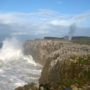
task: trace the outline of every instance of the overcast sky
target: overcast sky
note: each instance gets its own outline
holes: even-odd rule
[[[69,32],[70,26],[74,25],[75,26],[75,30],[74,35],[77,36],[90,36],[90,0],[0,0],[0,36],[6,35],[7,36],[16,36],[25,38],[25,36],[28,36],[30,38],[37,38],[47,36],[62,37],[66,35]]]

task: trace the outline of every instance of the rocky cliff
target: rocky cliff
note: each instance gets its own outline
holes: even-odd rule
[[[90,89],[90,57],[90,46],[88,45],[81,45],[73,43],[68,41],[62,40],[33,40],[35,41],[27,40],[24,46],[24,50],[25,54],[31,54],[36,62],[38,62],[44,66],[43,68],[39,82],[42,85],[47,85],[47,87],[51,90],[62,90],[64,88],[68,88],[66,87],[72,88],[74,85],[74,89],[76,87],[81,88],[81,90],[87,90],[88,87]],[[45,90],[47,90],[46,88]],[[77,90],[76,88],[75,90]]]
[[[50,55],[49,56],[47,60],[47,62],[44,67],[41,75],[40,81],[41,85],[42,83],[44,84],[48,84],[50,88],[51,87],[53,86],[53,88],[59,90],[57,89],[63,87],[63,88],[67,87],[71,87],[71,85],[77,85],[78,87],[80,86],[84,86],[82,85],[87,84],[87,86],[90,82],[90,47],[86,46],[75,45],[71,44],[72,45],[68,44],[65,47],[65,45],[58,50],[54,52]]]
[[[68,43],[69,45],[73,43],[62,40],[48,40],[42,39],[44,40],[27,40],[24,45],[24,53],[27,54],[31,54],[36,62],[38,62],[43,65],[45,65],[46,62],[49,55],[54,52],[58,50],[64,46],[62,45],[66,45],[66,47]]]

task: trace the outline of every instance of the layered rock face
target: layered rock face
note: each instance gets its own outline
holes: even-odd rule
[[[72,85],[76,85],[77,87],[81,86],[86,85],[88,86],[90,82],[90,46],[86,45],[72,44],[74,43],[62,40],[40,40],[30,41],[31,40],[27,41],[26,42],[24,46],[25,49],[24,50],[25,54],[31,54],[36,62],[38,62],[43,65],[44,65],[40,79],[40,84],[48,84],[50,88],[52,87],[53,89],[51,90],[62,90],[59,88],[71,87]],[[82,90],[84,90],[83,88]]]
[[[63,42],[63,40],[59,41],[61,40],[27,40],[24,45],[24,53],[27,54],[31,54],[36,62],[41,63],[39,64],[45,65],[46,61],[47,61],[47,57],[52,53],[55,51],[60,49],[63,45],[64,43],[68,44],[66,43],[72,43],[70,42]]]

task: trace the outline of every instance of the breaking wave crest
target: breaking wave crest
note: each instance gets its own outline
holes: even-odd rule
[[[3,41],[3,45],[1,49],[0,50],[0,89],[3,90],[12,90],[18,86],[21,86],[28,83],[33,82],[38,82],[39,77],[40,77],[42,66],[38,64],[34,61],[32,56],[30,55],[24,55],[23,51],[23,47],[21,43],[15,38],[10,38],[12,39],[6,39]]]

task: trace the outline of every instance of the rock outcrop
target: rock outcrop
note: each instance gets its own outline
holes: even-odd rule
[[[68,52],[66,53],[70,52],[72,53],[72,52],[76,51],[79,52],[77,51],[81,52],[82,50],[88,52],[86,51],[90,52],[89,51],[90,46],[88,45],[81,45],[73,43],[69,41],[61,40],[48,40],[44,39],[42,40],[27,40],[24,45],[24,53],[27,54],[31,54],[36,62],[41,63],[39,64],[45,65],[46,62],[49,56],[53,53],[57,51],[57,52],[60,51],[64,53],[64,52]],[[62,55],[63,54],[59,55],[62,56]]]
[[[41,76],[39,81],[40,85],[49,85],[47,86],[51,89],[49,90],[62,90],[64,88],[80,88],[82,90],[89,90],[90,88],[90,56],[90,46],[88,45],[83,45],[75,44],[71,42],[62,40],[33,40],[35,41],[27,40],[24,46],[24,50],[25,54],[31,54],[36,62],[37,62],[43,65],[44,66],[42,71]]]
[[[58,50],[62,47],[64,46],[62,45],[66,45],[66,47],[68,43],[69,45],[73,43],[61,40],[47,40],[43,39],[45,40],[27,40],[24,45],[24,53],[27,54],[28,54],[32,55],[35,61],[43,65],[45,65],[46,62],[49,55],[54,52]]]

